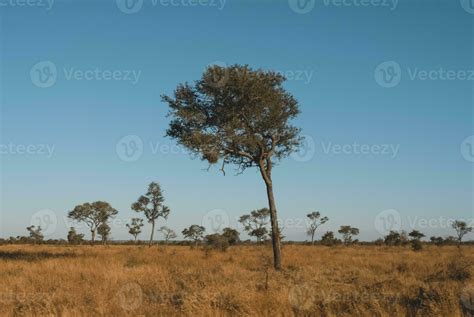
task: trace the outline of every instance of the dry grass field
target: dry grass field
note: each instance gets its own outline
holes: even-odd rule
[[[461,252],[455,247],[426,247],[422,252],[413,252],[408,248],[364,246],[342,247],[284,246],[284,269],[280,272],[273,271],[271,263],[271,248],[264,246],[233,246],[226,252],[215,251],[209,252],[182,246],[163,246],[150,248],[139,246],[76,246],[11,246],[0,246],[0,316],[101,316],[159,316],[182,315],[224,316],[229,315],[275,316],[462,316],[461,303],[466,301],[466,294],[472,284],[474,247],[463,247]]]

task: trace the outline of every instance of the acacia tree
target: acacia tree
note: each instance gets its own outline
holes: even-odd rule
[[[35,227],[37,226],[32,225],[32,226],[27,227],[27,229],[29,233],[30,238],[33,242],[35,244],[40,243],[43,241],[44,237],[43,233],[42,235],[42,230],[41,226]]]
[[[453,230],[454,229],[455,229],[457,234],[458,242],[458,246],[460,246],[462,242],[463,237],[467,234],[473,231],[473,228],[469,226],[468,225],[465,221],[461,221],[457,220],[452,223]]]
[[[118,211],[112,207],[109,203],[102,201],[97,201],[92,203],[85,203],[81,205],[76,206],[73,210],[68,213],[68,217],[78,222],[83,222],[89,227],[91,234],[91,244],[94,245],[96,233],[99,226],[103,223],[107,223],[108,220],[118,214]]]
[[[108,224],[104,222],[105,223],[101,223],[97,229],[98,234],[102,237],[101,238],[103,245],[106,245],[108,240],[110,236],[111,228]]]
[[[244,230],[248,233],[248,235],[256,237],[258,243],[262,241],[268,233],[267,227],[269,222],[270,212],[269,208],[263,208],[251,211],[251,213],[246,215],[242,215],[238,221],[244,226]]]
[[[159,228],[158,231],[162,233],[166,243],[170,242],[168,241],[177,238],[177,235],[175,231],[171,229],[166,226],[163,226]]]
[[[196,247],[198,243],[198,242],[203,239],[204,234],[205,232],[205,228],[202,226],[196,225],[192,225],[188,228],[185,228],[182,232],[183,236],[188,239],[194,240],[195,244]]]
[[[182,84],[177,87],[173,97],[163,96],[163,101],[169,105],[171,121],[166,134],[193,153],[210,164],[222,163],[221,169],[224,173],[225,164],[234,164],[240,172],[252,167],[257,167],[266,186],[271,221],[274,262],[275,269],[281,269],[281,258],[280,237],[278,233],[277,210],[273,190],[272,171],[275,163],[297,150],[302,140],[299,129],[291,125],[291,121],[299,114],[298,104],[294,97],[282,87],[285,79],[282,75],[272,71],[254,70],[247,66],[233,65],[228,67],[212,66],[208,68],[194,85]],[[216,78],[222,79],[216,84]]]
[[[144,226],[143,221],[143,219],[139,218],[132,218],[131,221],[131,223],[126,225],[129,230],[129,234],[131,234],[134,238],[135,243],[137,240],[138,235],[142,232],[142,227]]]
[[[319,227],[328,221],[330,219],[327,217],[322,217],[321,219],[321,215],[320,212],[313,212],[309,214],[308,213],[307,218],[309,218],[309,225],[307,230],[307,234],[312,237],[311,238],[311,243],[314,244],[314,236],[318,227]]]
[[[344,244],[347,245],[351,243],[352,243],[352,237],[357,235],[359,234],[359,230],[360,229],[349,226],[341,226],[339,230],[338,231],[343,237]]]
[[[137,202],[133,203],[131,207],[134,211],[139,212],[143,212],[149,223],[151,223],[152,227],[150,238],[149,247],[152,247],[156,221],[161,217],[167,220],[170,210],[167,206],[163,205],[164,199],[160,185],[158,183],[152,182],[149,186],[146,194],[139,197]]]

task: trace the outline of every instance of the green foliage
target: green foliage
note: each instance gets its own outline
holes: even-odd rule
[[[78,234],[75,229],[74,227],[71,227],[68,233],[67,238],[69,244],[78,245],[83,243],[84,241],[84,234]]]
[[[343,237],[344,244],[347,245],[353,243],[353,239],[352,241],[353,236],[355,236],[359,234],[359,230],[360,229],[349,226],[341,226],[339,230],[338,231]]]
[[[165,226],[163,226],[159,228],[158,231],[162,233],[166,242],[167,242],[170,240],[176,239],[177,237],[177,235],[175,231]]]
[[[257,242],[261,242],[269,232],[268,228],[270,217],[270,210],[267,208],[263,208],[251,211],[251,213],[246,215],[242,215],[238,221],[244,226],[244,230],[249,234],[247,235],[256,237]]]
[[[408,238],[406,232],[402,231],[403,232],[390,231],[390,232],[384,239],[384,243],[389,246],[405,246],[408,242]]]
[[[474,229],[465,222],[466,221],[461,221],[457,220],[458,221],[454,221],[452,224],[453,229],[455,229],[458,237],[458,241],[460,245],[462,242],[463,237],[467,234],[471,233],[473,230]]]
[[[100,224],[97,230],[99,235],[101,236],[101,241],[102,239],[103,244],[106,244],[110,236],[111,229],[109,225],[107,223],[103,223],[101,224]]]
[[[422,247],[421,239],[426,236],[425,235],[417,230],[414,230],[408,234],[412,238],[410,242],[414,251],[419,251],[423,248]]]
[[[37,226],[31,225],[33,226],[27,227],[27,229],[29,233],[29,237],[34,244],[37,244],[43,242],[44,237],[42,233],[42,229],[41,226],[35,227]]]
[[[223,231],[222,236],[226,238],[228,241],[230,245],[234,245],[238,243],[240,240],[240,234],[237,230],[227,227],[223,229]]]
[[[225,252],[228,248],[230,244],[228,238],[223,235],[216,233],[215,234],[207,235],[205,238],[205,242],[207,247],[212,249],[216,249]]]
[[[135,241],[136,241],[138,236],[142,231],[142,227],[144,226],[143,221],[143,219],[139,218],[132,218],[131,221],[131,223],[126,225],[129,230],[128,232],[133,236]]]
[[[341,243],[341,242],[339,239],[335,238],[334,232],[330,231],[328,231],[322,236],[321,241],[322,244],[328,246],[332,246]]]
[[[203,226],[195,225],[191,225],[190,227],[183,230],[182,233],[185,238],[188,239],[194,240],[196,247],[200,239],[201,241],[205,232],[205,228]]]

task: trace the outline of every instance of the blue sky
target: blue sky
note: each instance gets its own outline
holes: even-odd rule
[[[298,7],[294,1],[202,1],[195,5],[187,0],[161,1],[147,0],[133,13],[124,13],[122,1],[72,1],[36,2],[24,7],[19,0],[0,1],[1,111],[1,205],[0,237],[23,235],[31,222],[49,226],[48,238],[65,238],[69,224],[64,217],[76,204],[105,199],[121,212],[113,227],[113,238],[128,239],[125,223],[134,215],[129,206],[153,180],[162,184],[171,213],[165,224],[179,231],[193,223],[206,224],[217,215],[232,227],[237,227],[237,217],[267,204],[264,185],[255,169],[235,177],[231,171],[224,178],[216,168],[207,171],[205,162],[193,160],[171,140],[164,138],[168,122],[166,105],[161,102],[160,94],[171,94],[178,83],[197,79],[208,64],[248,64],[253,67],[280,71],[289,78],[285,86],[298,100],[303,114],[294,123],[302,128],[308,142],[302,152],[285,160],[275,169],[274,179],[278,210],[288,239],[305,240],[304,218],[308,212],[317,210],[331,219],[318,234],[349,224],[361,228],[360,239],[375,239],[383,234],[380,223],[387,220],[397,229],[419,229],[429,235],[453,234],[446,222],[453,218],[474,219],[473,179],[474,157],[473,101],[474,91],[474,11],[467,1],[387,1],[388,6],[370,4],[362,7],[360,0],[347,0],[343,6],[336,0],[301,1]],[[132,141],[139,147],[134,158],[128,158],[122,149]]]

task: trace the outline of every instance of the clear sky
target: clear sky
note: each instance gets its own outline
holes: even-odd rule
[[[306,240],[304,218],[309,211],[319,211],[331,219],[317,235],[345,224],[361,228],[360,239],[376,239],[388,228],[418,229],[429,235],[448,235],[453,233],[446,221],[456,218],[474,219],[473,178],[474,170],[473,104],[474,88],[474,4],[460,0],[410,0],[371,2],[358,0],[274,1],[205,0],[67,1],[43,1],[0,0],[1,110],[1,184],[0,237],[23,235],[30,223],[42,224],[49,238],[65,238],[69,224],[65,216],[76,204],[104,199],[121,212],[111,230],[114,239],[129,239],[125,224],[134,214],[129,207],[153,180],[161,184],[171,213],[165,224],[179,231],[192,224],[208,224],[215,220],[236,228],[238,216],[267,204],[264,183],[254,169],[236,177],[230,168],[225,178],[216,167],[207,172],[205,162],[193,160],[172,141],[164,137],[168,122],[166,105],[161,101],[160,94],[171,94],[178,83],[198,79],[208,64],[248,64],[252,67],[282,71],[288,78],[285,86],[299,101],[302,112],[296,123],[308,137],[305,149],[275,167],[274,180],[278,210],[287,239]],[[148,227],[141,238],[148,235]]]

